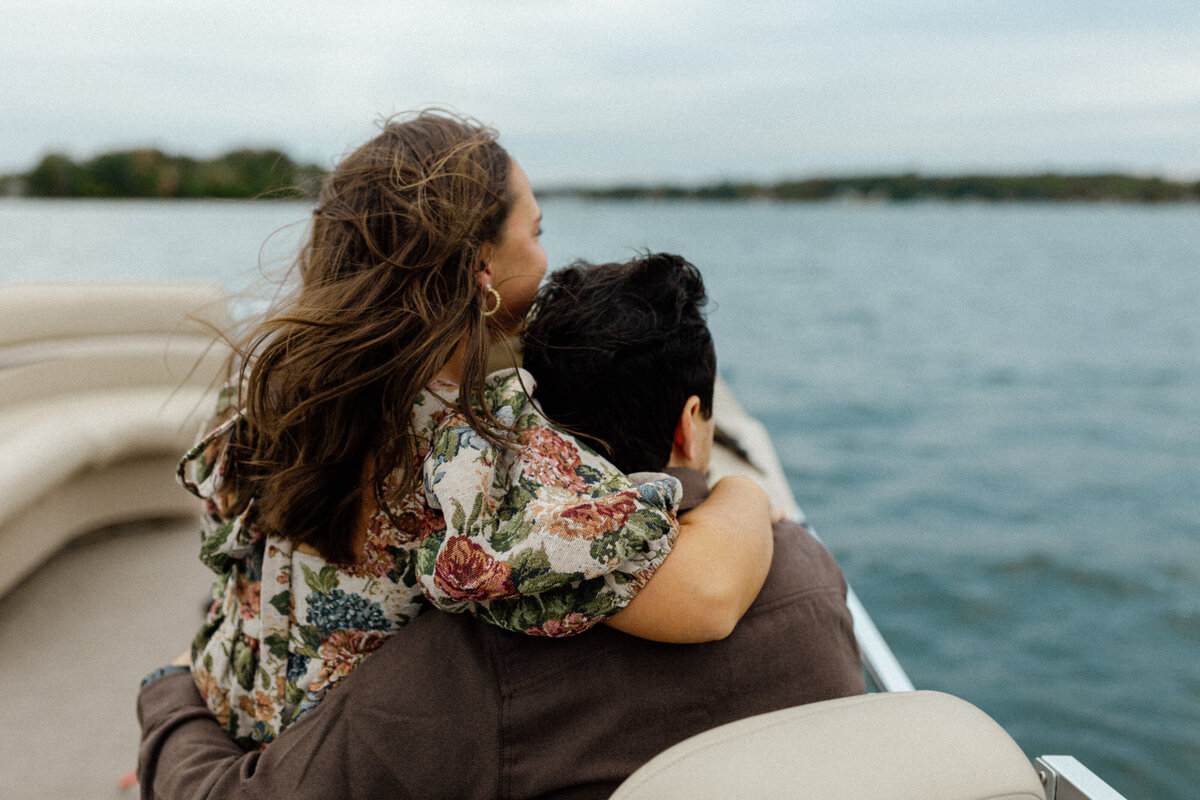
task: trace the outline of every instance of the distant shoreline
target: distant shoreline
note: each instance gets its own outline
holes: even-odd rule
[[[325,172],[314,165],[297,163],[281,151],[245,149],[232,151],[216,158],[205,160],[167,154],[157,149],[138,149],[105,153],[81,163],[61,153],[48,154],[28,173],[0,176],[0,195],[32,198],[143,199],[301,199],[314,196]]]
[[[785,202],[864,201],[901,202],[922,201],[1073,202],[1200,203],[1200,182],[1169,181],[1159,177],[1141,177],[1117,173],[1099,174],[1064,174],[927,176],[906,173],[892,175],[825,177],[764,183],[727,181],[691,187],[678,184],[624,185],[605,188],[562,187],[538,192],[539,196],[613,200],[692,200],[726,202],[749,201]]]
[[[560,186],[537,191],[539,197],[566,197],[600,200],[690,200],[720,202],[758,201],[773,202],[872,201],[894,202],[925,201],[1200,203],[1200,181],[1174,181],[1155,176],[1138,176],[1120,173],[1076,174],[1049,172],[1022,175],[976,174],[936,176],[908,173],[786,179],[773,182],[725,181],[694,185],[678,183],[624,184],[606,186]],[[0,176],[0,196],[42,198],[253,199],[301,199],[314,197],[325,172],[313,164],[299,164],[278,150],[238,150],[210,160],[169,155],[153,148],[106,153],[79,164],[64,154],[48,154],[28,173]]]

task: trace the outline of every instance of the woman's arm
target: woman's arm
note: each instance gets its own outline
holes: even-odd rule
[[[680,533],[672,549],[652,577],[626,607],[604,621],[614,628],[637,637],[666,642],[687,643],[717,640],[727,637],[760,591],[769,569],[773,553],[770,505],[765,491],[746,476],[727,476],[715,484],[707,500],[680,518]]]
[[[440,610],[474,613],[480,620],[514,631],[543,636],[574,635],[621,612],[647,590],[652,594],[615,624],[619,629],[643,638],[673,642],[709,641],[727,636],[760,590],[773,554],[767,495],[748,477],[720,480],[707,501],[676,521],[678,481],[658,474],[629,477],[547,421],[525,391],[533,385],[532,377],[520,371],[497,379],[484,398],[499,418],[513,421],[521,446],[501,449],[488,444],[457,415],[447,415],[433,432],[431,457],[424,462],[426,501],[443,515],[446,528],[428,533],[415,552],[415,576],[425,596]],[[671,563],[667,577],[647,580]]]
[[[634,482],[610,463],[549,423],[527,394],[534,384],[527,372],[491,375],[484,401],[500,419],[511,423],[518,441],[508,447],[495,447],[470,428],[461,414],[445,415],[431,432],[432,450],[424,465],[424,495],[429,508],[439,511],[445,527],[429,530],[414,553],[414,573],[420,589],[436,608],[454,612],[468,611],[489,624],[533,635],[557,637],[578,634],[624,608],[666,557],[680,529],[676,517],[679,498],[679,481],[661,474],[646,475],[646,482]]]

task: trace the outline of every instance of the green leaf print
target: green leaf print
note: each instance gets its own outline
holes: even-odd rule
[[[454,509],[451,516],[451,526],[457,531],[462,532],[464,529],[466,518],[465,512],[463,510],[460,502],[456,499],[451,499]]]
[[[258,665],[258,657],[254,649],[238,643],[232,647],[232,668],[236,681],[243,689],[250,690],[254,688],[254,680]]]
[[[483,493],[477,493],[474,500],[471,511],[466,521],[465,526],[469,528],[473,527],[479,519],[482,508],[484,496]],[[464,530],[460,526],[459,530]]]
[[[605,578],[597,578],[579,582],[576,586],[565,586],[555,592],[568,606],[567,610],[582,610],[593,616],[602,613],[610,613],[614,608],[613,595],[608,589]]]
[[[512,567],[511,579],[521,595],[532,595],[544,592],[552,588],[582,579],[581,573],[565,574],[551,571],[549,559],[543,548],[532,551],[525,551],[509,560]]]
[[[450,428],[441,432],[437,437],[431,450],[431,454],[437,462],[446,462],[452,460],[458,453],[461,448],[461,441],[457,429]]]
[[[286,659],[288,652],[288,639],[286,635],[274,633],[267,636],[264,642],[273,657],[282,659]]]
[[[434,574],[436,567],[436,561],[438,553],[445,539],[445,531],[432,533],[423,540],[415,552],[416,574],[429,576]]]
[[[504,553],[510,551],[528,538],[533,528],[533,522],[522,517],[518,517],[497,527],[493,534],[489,537],[488,542],[497,553]]]
[[[318,658],[322,639],[315,625],[300,624],[294,630],[294,652],[299,655],[311,658]]]
[[[387,551],[393,559],[393,566],[386,576],[387,581],[397,584],[401,584],[411,588],[417,583],[413,568],[413,560],[407,550],[395,547],[388,547]]]
[[[487,623],[505,629],[519,632],[541,625],[544,619],[540,602],[532,602],[537,598],[521,598],[510,602],[492,602],[485,608],[481,606],[477,613],[477,617]]]
[[[323,566],[318,574],[305,564],[301,562],[305,582],[314,593],[327,594],[337,587],[339,582],[336,568],[329,565]]]
[[[227,555],[218,551],[224,546],[235,526],[236,520],[229,520],[222,523],[202,538],[200,557],[201,561],[218,573],[224,572],[229,559]]]
[[[641,508],[627,519],[627,525],[636,525],[645,540],[652,540],[667,536],[670,531],[670,524],[662,514],[651,508]]]
[[[206,621],[193,638],[192,647],[193,653],[197,653],[205,649],[219,628],[225,616],[219,615],[210,621]],[[211,662],[206,668],[211,669]],[[207,657],[211,661],[211,655]]]
[[[602,486],[605,475],[601,470],[585,464],[582,464],[576,467],[575,472],[587,485],[593,497],[600,496],[606,492],[597,493],[596,489],[607,488]]]
[[[250,741],[249,745],[241,743],[246,738],[237,736],[239,717],[239,712],[231,705],[229,711],[229,718],[224,730],[246,751],[257,749],[259,743]]]
[[[289,680],[285,682],[285,702],[292,706],[297,706],[305,699],[306,691],[298,686],[294,681]]]
[[[609,532],[593,541],[590,548],[590,555],[600,562],[614,561],[642,560],[650,550],[650,542],[664,536],[669,528],[662,516],[650,509],[641,509],[628,517],[621,529]]]
[[[285,590],[272,597],[269,602],[274,607],[279,614],[286,617],[290,612],[291,595],[290,590]]]
[[[591,542],[589,556],[602,564],[621,560],[626,551],[626,544],[622,539],[630,533],[625,529],[609,532]]]
[[[509,630],[522,631],[541,626],[550,620],[562,620],[575,613],[583,614],[594,619],[608,616],[616,610],[616,598],[608,591],[602,577],[580,582],[575,585],[560,585],[549,591],[533,596],[524,596],[508,601],[493,601],[479,611],[478,616],[487,622]]]
[[[539,486],[527,476],[522,476],[518,483],[508,490],[492,521],[495,529],[488,539],[489,545],[497,552],[507,552],[528,538],[533,528],[533,521],[527,519],[524,514],[525,508],[536,499],[536,490]]]
[[[497,511],[497,516],[502,520],[506,521],[515,516],[519,517],[526,507],[536,499],[536,492],[539,485],[530,478],[524,474],[515,486],[510,488],[506,494],[501,505]]]

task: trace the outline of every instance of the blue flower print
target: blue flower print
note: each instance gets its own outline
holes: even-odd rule
[[[314,593],[308,597],[307,622],[316,628],[323,640],[339,630],[388,630],[390,626],[386,614],[378,604],[358,594],[349,594],[338,588],[334,588],[328,594]]]

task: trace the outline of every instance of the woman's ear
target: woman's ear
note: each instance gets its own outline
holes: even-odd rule
[[[485,290],[492,285],[491,259],[495,251],[495,247],[490,243],[485,243],[480,250],[479,259],[477,266],[476,276],[481,290]]]

